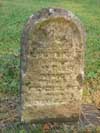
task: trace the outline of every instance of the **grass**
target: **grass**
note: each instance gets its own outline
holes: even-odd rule
[[[15,95],[18,94],[18,90],[19,72],[19,63],[20,43],[21,33],[23,29],[23,25],[24,25],[30,15],[34,12],[41,9],[41,8],[54,7],[58,7],[63,8],[67,10],[70,10],[80,18],[83,23],[86,30],[87,36],[86,48],[85,61],[85,67],[86,81],[84,82],[88,82],[92,79],[97,81],[100,77],[100,15],[100,0],[83,0],[85,1],[79,0],[13,0],[1,0],[0,3],[0,91],[3,92],[15,94]],[[97,83],[96,86],[98,85]]]
[[[68,124],[65,128],[64,124],[59,126],[58,128],[53,128],[46,130],[43,129],[43,123],[42,125],[40,124],[35,125],[35,127],[30,124],[31,125],[25,125],[20,123],[16,125],[14,125],[11,127],[10,127],[0,130],[4,133],[59,133],[57,132],[62,133],[99,133],[100,131],[100,127],[96,126],[98,127],[84,127],[86,128],[80,127],[78,128],[74,126],[68,126]]]

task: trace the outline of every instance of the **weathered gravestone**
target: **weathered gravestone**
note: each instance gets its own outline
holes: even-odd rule
[[[22,121],[28,122],[33,121],[33,122],[37,121],[54,120],[59,120],[74,121],[78,120],[80,112],[80,108],[82,95],[82,85],[84,69],[84,48],[85,38],[84,31],[81,24],[77,17],[74,16],[71,12],[60,9],[43,9],[43,10],[31,16],[25,26],[22,38],[21,64],[21,83],[22,81],[21,88],[22,92],[21,96],[22,108]]]

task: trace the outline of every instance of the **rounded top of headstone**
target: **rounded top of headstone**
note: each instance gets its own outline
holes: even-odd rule
[[[70,11],[64,9],[58,8],[44,8],[39,11],[30,16],[27,23],[26,24],[24,30],[24,35],[25,33],[26,32],[31,31],[35,24],[39,23],[39,22],[54,18],[60,18],[58,17],[63,18],[67,21],[70,21],[76,25],[81,35],[81,39],[83,40],[84,44],[85,44],[86,35],[83,24],[82,24],[77,16],[76,16]]]

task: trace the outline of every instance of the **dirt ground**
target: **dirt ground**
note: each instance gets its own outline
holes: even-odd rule
[[[5,127],[12,123],[19,121],[19,113],[18,108],[19,110],[19,100],[18,99],[20,98],[16,97],[12,96],[14,97],[8,97],[4,96],[4,98],[1,98],[0,101],[0,127]]]

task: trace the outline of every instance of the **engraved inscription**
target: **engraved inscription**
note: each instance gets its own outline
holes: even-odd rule
[[[32,105],[38,103],[44,104],[44,106],[46,102],[49,106],[50,103],[60,103],[58,104],[64,103],[68,101],[68,97],[69,96],[65,94],[68,93],[75,89],[77,90],[79,86],[79,82],[77,82],[76,77],[79,73],[80,65],[77,61],[76,56],[78,56],[79,51],[81,53],[80,56],[81,56],[82,52],[81,52],[79,47],[80,43],[80,37],[79,32],[75,26],[73,31],[73,23],[70,23],[66,21],[62,18],[57,18],[55,19],[48,20],[42,23],[37,25],[33,31],[31,45],[29,46],[28,65],[27,71],[26,74],[27,75],[24,79],[25,87],[25,91],[29,91],[28,89],[30,86],[30,96],[34,94],[33,98]],[[30,82],[29,86],[26,82]],[[32,101],[28,101],[26,102],[30,102]]]

